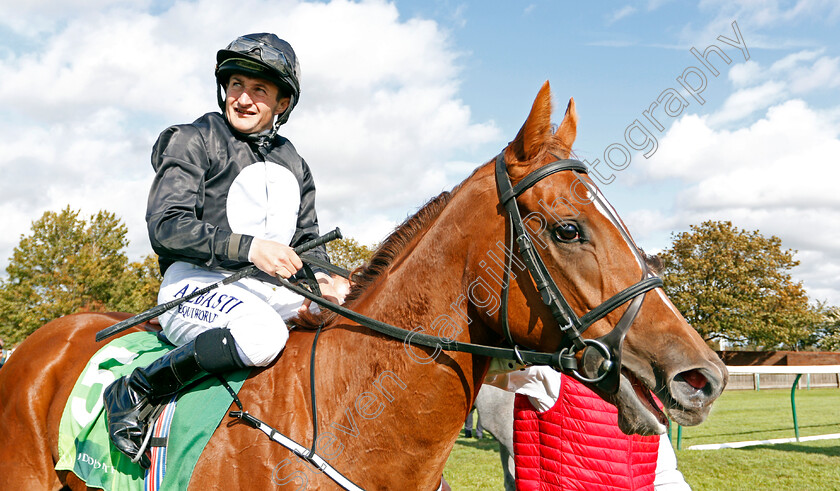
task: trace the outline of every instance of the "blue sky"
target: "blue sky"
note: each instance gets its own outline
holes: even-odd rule
[[[225,1],[40,0],[23,4],[0,3],[0,168],[0,208],[7,229],[0,241],[0,266],[4,266],[19,238],[42,213],[69,205],[89,215],[103,208],[116,213],[129,225],[132,258],[151,253],[142,220],[150,177],[149,152],[157,134],[170,124],[188,122],[216,107],[212,71],[215,51],[243,32],[273,31],[291,42],[301,58],[304,81],[301,101],[284,130],[311,166],[319,187],[319,211],[324,229],[336,226],[365,243],[375,243],[431,196],[452,187],[514,137],[543,81],[550,80],[558,118],[570,97],[574,97],[580,118],[576,154],[608,171],[604,151],[617,143],[628,149],[631,163],[603,188],[641,245],[652,252],[669,246],[671,236],[707,219],[730,220],[738,227],[779,236],[802,263],[794,272],[813,298],[840,305],[840,178],[840,5],[833,1],[709,0],[694,4],[663,0],[637,2],[479,1],[335,1],[259,0]],[[671,88],[687,101],[675,117],[659,114],[660,131],[642,113]],[[656,143],[656,151],[631,149],[624,132],[637,119]],[[706,75],[701,105],[676,79],[693,67]],[[691,52],[715,45],[732,60],[729,64],[709,55],[720,74],[714,77]],[[736,23],[747,52],[718,39],[738,39],[732,24]],[[636,143],[643,142],[642,129],[636,129]]]

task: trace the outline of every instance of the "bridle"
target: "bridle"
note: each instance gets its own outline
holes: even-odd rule
[[[616,226],[635,255],[642,269],[642,279],[637,283],[621,291],[581,317],[577,316],[553,280],[527,232],[515,199],[547,176],[562,171],[574,171],[577,177],[588,170],[581,161],[560,158],[529,173],[514,187],[510,181],[502,152],[496,159],[496,179],[501,203],[506,209],[510,224],[506,247],[511,253],[506,255],[501,302],[499,309],[503,332],[512,349],[459,342],[455,340],[411,331],[371,318],[325,300],[319,295],[282,279],[278,279],[283,286],[348,319],[382,334],[401,340],[405,343],[433,348],[435,354],[428,360],[433,360],[441,350],[466,352],[476,355],[514,360],[523,365],[548,365],[606,393],[613,394],[619,390],[622,342],[640,309],[647,291],[663,286],[661,279],[652,275],[625,228],[597,193],[597,189],[583,181],[589,191],[605,210],[607,216]],[[509,280],[512,275],[512,254],[514,242],[541,296],[564,335],[560,351],[551,353],[520,349],[513,340],[508,321]],[[310,365],[310,383],[313,430],[312,447],[308,449],[290,439],[246,411],[233,391],[228,389],[239,409],[228,414],[266,433],[269,437],[325,473],[346,490],[362,490],[315,453],[318,430],[315,391],[315,375],[314,371],[315,349],[323,324],[318,327],[314,337]],[[596,339],[584,339],[581,334],[591,325],[628,301],[630,305],[611,332]],[[304,255],[304,262],[330,270],[330,264]],[[590,378],[583,374],[581,370],[595,373]],[[582,365],[580,369],[577,356],[580,352]]]
[[[588,170],[580,160],[559,159],[534,170],[513,187],[507,172],[502,153],[496,159],[496,179],[501,203],[507,211],[511,226],[507,247],[512,248],[514,241],[522,259],[552,315],[564,335],[560,351],[553,353],[522,349],[513,341],[508,320],[509,281],[512,271],[512,254],[507,254],[499,311],[504,335],[511,347],[507,348],[473,344],[405,329],[369,317],[328,301],[306,289],[282,279],[278,280],[283,286],[348,319],[382,334],[401,340],[407,345],[434,348],[434,353],[428,360],[434,359],[440,351],[456,351],[494,358],[514,360],[523,365],[547,365],[609,394],[617,393],[620,380],[622,342],[640,309],[646,292],[662,286],[662,280],[652,274],[630,236],[615,214],[601,198],[596,188],[582,180],[593,197],[605,210],[605,215],[612,221],[634,253],[643,273],[640,281],[614,295],[581,317],[577,316],[553,280],[527,232],[515,199],[547,176],[562,171],[573,171],[578,176]],[[583,339],[582,334],[588,327],[629,301],[630,305],[611,332],[596,339]],[[306,256],[303,261],[330,270],[331,264]],[[581,370],[595,375],[586,376]]]
[[[495,174],[501,204],[506,208],[510,226],[506,245],[511,252],[514,243],[544,302],[564,335],[562,347],[554,356],[553,368],[566,372],[578,380],[593,385],[603,392],[611,394],[618,392],[621,366],[621,348],[624,338],[640,309],[646,293],[651,290],[663,286],[661,279],[653,275],[623,225],[604,203],[594,187],[580,179],[595,200],[600,200],[610,220],[615,224],[635,255],[642,269],[642,280],[616,294],[581,317],[577,316],[553,280],[527,232],[516,201],[518,197],[543,179],[556,172],[571,171],[579,178],[581,173],[587,173],[587,167],[578,160],[559,158],[529,173],[514,186],[510,182],[503,152],[496,157]],[[628,301],[631,303],[614,328],[607,334],[596,339],[583,339],[582,334],[588,327]],[[508,304],[509,282],[512,270],[512,255],[506,255],[500,310],[503,334],[516,353],[520,353],[511,335],[508,318]],[[581,373],[576,356],[580,351],[583,367],[595,372],[591,377]],[[520,358],[519,362],[525,364],[527,360]]]

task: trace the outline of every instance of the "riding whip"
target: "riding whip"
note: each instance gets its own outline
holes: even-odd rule
[[[221,286],[229,284],[254,275],[260,271],[254,264],[240,270],[222,280],[177,299],[156,306],[144,312],[124,320],[98,332],[95,338],[97,342],[156,317],[169,310],[181,304]],[[339,227],[317,238],[302,244],[294,248],[295,253],[299,255],[318,246],[343,237]]]

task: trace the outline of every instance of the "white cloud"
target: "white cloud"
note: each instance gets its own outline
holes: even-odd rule
[[[813,92],[833,90],[840,85],[840,58],[824,56],[821,50],[802,50],[783,57],[768,67],[764,67],[753,60],[734,65],[729,71],[728,78],[737,90],[727,98],[722,107],[710,116],[709,123],[713,126],[728,124],[744,119],[777,103],[795,96],[803,96]]]
[[[739,22],[759,28],[775,27],[800,20],[804,18],[820,18],[832,20],[840,16],[840,5],[831,0],[797,0],[793,2],[785,0],[702,0],[699,5],[699,9],[717,13],[717,19],[723,20],[736,18]]]
[[[146,9],[150,0],[65,0],[61,1],[51,0],[28,0],[24,2],[6,1],[0,3],[0,24],[6,26],[13,32],[30,37],[52,32],[69,17],[83,17],[111,9],[126,7]]]
[[[781,100],[785,93],[785,84],[773,81],[768,81],[761,85],[747,88],[739,90],[729,96],[720,109],[710,116],[709,123],[714,126],[739,120],[749,116],[760,110],[764,109],[772,104]]]
[[[810,67],[795,71],[791,79],[791,89],[793,93],[803,93],[812,91],[818,89],[834,89],[840,86],[840,58],[821,57],[814,62]]]
[[[752,60],[750,60],[745,62],[734,65],[728,72],[728,77],[731,83],[736,87],[740,87],[750,85],[756,82],[761,76],[762,70],[759,64]]]
[[[734,130],[715,129],[706,118],[688,114],[676,121],[661,141],[659,150],[649,161],[639,160],[639,166],[648,181],[675,179],[688,185],[676,195],[676,219],[661,221],[658,230],[687,229],[688,225],[711,219],[730,220],[738,227],[780,237],[784,247],[800,250],[797,257],[802,263],[795,271],[796,278],[802,280],[813,299],[828,299],[834,304],[840,303],[840,286],[834,276],[824,272],[840,270],[840,195],[835,188],[840,176],[837,158],[840,153],[840,122],[835,111],[816,111],[800,100],[789,100],[769,108],[764,117],[747,127]],[[644,233],[651,234],[657,230],[657,215],[651,212],[636,212],[642,224],[647,224]]]
[[[713,16],[712,20],[698,28],[689,22],[680,33],[681,40],[689,45],[706,42],[721,35],[734,39],[731,24],[734,19],[738,24],[749,48],[783,49],[807,47],[814,47],[814,40],[801,30],[789,35],[790,27],[807,22],[831,24],[840,16],[840,3],[833,0],[702,0],[698,5],[698,9]]]
[[[612,24],[636,12],[636,8],[632,6],[628,5],[624,7],[615,11],[611,12],[607,21],[607,25]]]
[[[766,68],[753,60],[733,66],[729,74],[729,79],[736,87],[740,87],[769,82],[784,84],[786,90],[793,94],[801,94],[818,90],[832,89],[840,85],[840,58],[822,55],[823,50],[801,50],[781,58]]]
[[[819,50],[802,50],[785,56],[772,64],[769,71],[772,74],[776,74],[788,72],[795,69],[804,62],[808,62],[816,59],[820,52]]]
[[[306,3],[289,0],[243,0],[237,3],[238,11],[262,13],[230,22],[230,3],[220,0],[180,1],[153,15],[143,4],[102,0],[92,7],[71,8],[59,2],[12,10],[0,6],[0,24],[38,41],[0,56],[0,132],[0,170],[5,175],[0,187],[0,206],[7,229],[0,243],[0,262],[6,259],[19,238],[43,212],[69,206],[89,214],[103,208],[118,213],[128,224],[134,257],[149,253],[143,217],[151,174],[149,155],[156,136],[166,125],[189,122],[202,114],[217,109],[213,71],[215,52],[237,36],[249,32],[275,32],[293,45],[300,56],[303,75],[301,101],[282,133],[293,141],[316,175],[322,228],[339,226],[363,242],[376,242],[427,199],[468,175],[461,163],[449,164],[464,152],[501,139],[494,122],[473,122],[469,108],[458,97],[458,53],[451,47],[446,33],[433,21],[401,18],[396,6],[381,1]],[[41,11],[54,13],[36,22]]]

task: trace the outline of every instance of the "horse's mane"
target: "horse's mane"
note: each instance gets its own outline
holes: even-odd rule
[[[368,262],[355,270],[351,273],[352,287],[345,299],[344,306],[350,308],[366,289],[382,274],[421,231],[425,230],[434,219],[438,217],[450,200],[453,193],[446,191],[430,200],[413,215],[409,217],[392,232],[376,249]],[[291,321],[297,327],[313,329],[321,325],[328,325],[338,314],[323,308],[320,314],[312,314],[307,311]]]

